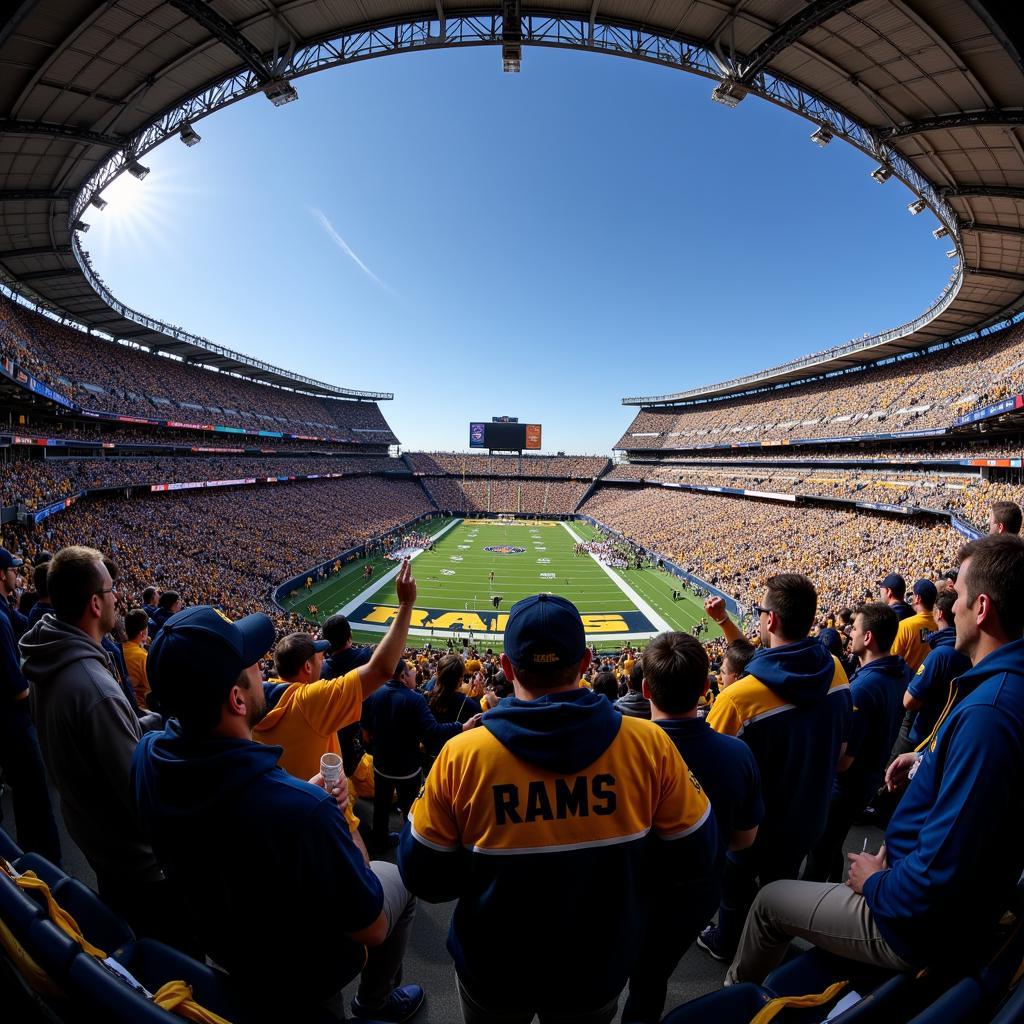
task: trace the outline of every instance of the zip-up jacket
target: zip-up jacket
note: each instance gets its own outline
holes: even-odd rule
[[[992,652],[956,681],[965,695],[937,730],[891,819],[886,836],[888,869],[870,876],[864,886],[864,896],[882,936],[899,955],[914,965],[954,962],[962,971],[985,950],[985,940],[1012,898],[1024,864],[1024,848],[1020,841],[1020,824],[1024,801],[1024,640],[1017,640]]]
[[[718,845],[717,828],[707,797],[690,774],[670,738],[653,723],[620,715],[603,696],[581,687],[528,701],[509,698],[484,717],[482,727],[453,738],[443,747],[413,808],[399,846],[399,866],[408,888],[431,903],[458,899],[447,944],[459,975],[488,1005],[558,1012],[601,1006],[621,991],[642,945],[648,901],[655,889],[677,880],[696,881],[713,871]],[[495,950],[528,950],[529,969],[512,974],[492,970]]]
[[[910,681],[908,689],[912,696],[925,703],[915,713],[909,733],[909,739],[916,746],[929,737],[948,699],[952,680],[970,670],[971,663],[969,658],[955,649],[956,630],[954,626],[948,626],[928,636],[928,640],[931,650],[915,676]]]
[[[748,674],[720,692],[706,719],[714,730],[741,738],[752,749],[760,771],[765,813],[754,849],[784,862],[799,861],[819,837],[825,825],[835,769],[847,731],[852,704],[846,675],[838,660],[814,637],[771,648],[761,648],[748,663]]]

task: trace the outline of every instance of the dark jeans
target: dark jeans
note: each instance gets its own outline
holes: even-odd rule
[[[397,800],[403,823],[420,789],[423,775],[419,772],[409,779],[393,779],[380,774],[375,768],[374,775],[373,821],[371,831],[371,845],[379,850],[385,848],[390,828],[390,813],[394,794],[397,790]]]
[[[857,816],[864,810],[869,800],[842,792],[833,793],[825,831],[809,855],[803,878],[808,881],[825,882],[842,882],[845,868],[843,846],[849,830]]]
[[[648,925],[638,961],[630,975],[629,992],[622,1014],[622,1024],[655,1024],[661,1019],[667,994],[668,982],[682,957],[719,906],[720,886],[718,877],[710,877],[699,882],[659,892]]]
[[[728,954],[737,949],[747,915],[760,888],[776,880],[798,878],[801,865],[806,854],[804,851],[775,850],[759,848],[756,842],[754,847],[741,851],[727,853],[722,883],[722,896],[718,920],[720,947]]]
[[[53,813],[46,781],[46,774],[36,731],[30,713],[28,699],[14,702],[0,711],[0,768],[11,790],[18,845],[25,851],[38,853],[58,866],[63,866],[59,836]]]

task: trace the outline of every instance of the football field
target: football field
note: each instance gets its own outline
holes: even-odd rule
[[[433,638],[468,637],[499,650],[509,609],[519,598],[546,591],[569,598],[581,611],[588,639],[600,648],[621,645],[625,640],[643,642],[666,629],[690,631],[703,614],[702,604],[688,592],[674,602],[671,591],[680,589],[680,581],[654,568],[620,570],[602,564],[592,555],[573,553],[576,542],[602,539],[598,531],[585,522],[513,521],[458,519],[436,520],[420,528],[434,538],[434,550],[413,553],[413,571],[419,596],[412,616],[411,643]],[[368,582],[362,577],[366,562],[361,559],[312,589],[296,592],[285,606],[312,621],[321,621],[338,610],[349,618],[356,641],[373,642],[388,628],[398,605],[393,581],[399,563],[380,558],[373,560],[374,574]],[[706,638],[719,635],[712,623]]]

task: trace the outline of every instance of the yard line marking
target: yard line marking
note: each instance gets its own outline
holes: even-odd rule
[[[672,631],[672,627],[628,584],[603,563],[593,554],[588,555],[603,570],[616,585],[648,619],[659,631],[667,632]],[[584,543],[583,539],[576,534],[564,520],[560,523],[576,543]]]
[[[374,582],[340,610],[341,614],[348,616],[396,577],[401,569],[401,561],[396,566]],[[454,519],[435,534],[431,535],[431,540],[435,541],[457,525],[462,522],[462,519]],[[423,548],[410,556],[411,561],[423,553]]]

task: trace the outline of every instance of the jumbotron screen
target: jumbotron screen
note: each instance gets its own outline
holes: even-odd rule
[[[469,447],[502,450],[539,450],[541,446],[541,425],[512,422],[475,422],[470,424],[470,434]]]

